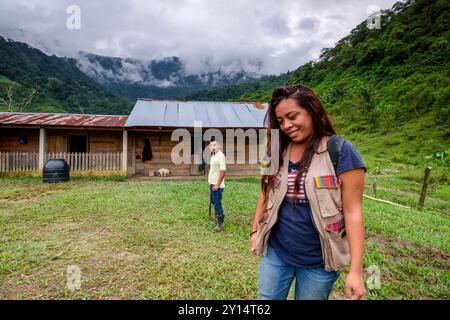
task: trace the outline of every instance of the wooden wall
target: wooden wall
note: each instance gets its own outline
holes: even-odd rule
[[[28,129],[4,128],[0,130],[0,152],[39,152],[39,129]],[[20,138],[23,134],[27,137],[28,143],[26,144],[20,144]]]
[[[104,131],[90,131],[88,139],[89,143],[89,153],[114,152],[122,152],[122,141],[123,135],[122,131],[118,132]]]
[[[136,173],[142,173],[149,176],[149,172],[156,172],[162,168],[166,168],[171,171],[171,175],[176,176],[180,175],[183,176],[190,175],[191,165],[189,164],[173,165],[171,158],[171,152],[173,148],[179,142],[175,141],[171,141],[171,132],[147,132],[147,133],[136,134]],[[143,162],[142,159],[143,151],[145,143],[145,138],[149,138],[152,149],[153,158],[151,160]]]
[[[227,164],[227,170],[226,174],[230,176],[237,175],[247,176],[248,175],[254,176],[255,175],[259,175],[260,169],[260,164],[250,164],[249,158],[250,148],[247,140],[245,147],[245,164],[238,164],[237,161],[238,160],[237,155],[237,143],[231,146],[227,145],[223,145],[222,151],[227,158],[227,162],[233,160],[227,157],[227,149],[234,146],[234,158],[233,164]],[[259,151],[256,147],[256,153]]]
[[[94,130],[74,130],[48,129],[46,132],[46,152],[69,152],[68,137],[72,135],[79,135],[87,137],[87,152],[90,153],[117,152],[122,152],[122,131]]]
[[[73,135],[82,135],[87,137],[88,147],[87,152],[91,153],[114,152],[122,152],[122,131],[92,130],[82,130],[46,129],[46,152],[68,152],[68,136]],[[0,152],[39,152],[39,129],[2,128],[0,130]],[[25,135],[28,139],[28,144],[20,145],[20,136]]]
[[[188,164],[174,165],[171,159],[171,154],[173,147],[179,143],[178,141],[171,141],[171,132],[157,131],[153,132],[147,131],[149,132],[132,132],[131,135],[135,141],[135,173],[140,174],[148,175],[151,171],[156,172],[162,168],[166,168],[170,170],[173,176],[179,175],[183,176],[187,176],[197,171],[198,164],[192,165]],[[246,151],[245,164],[231,164],[227,164],[227,175],[232,176],[240,175],[244,176],[249,175],[259,175],[260,169],[259,164],[249,164],[249,146],[247,141],[246,143]],[[151,144],[153,154],[153,158],[149,161],[142,162],[142,157],[145,140],[148,136]],[[237,145],[236,143],[228,147],[226,144],[222,146],[222,152],[226,155],[227,148],[234,147],[235,149],[235,161],[237,158]],[[132,153],[132,149],[129,145],[129,152]],[[207,167],[206,176],[209,168]],[[205,141],[205,146],[208,144]],[[128,143],[133,143],[132,141]]]

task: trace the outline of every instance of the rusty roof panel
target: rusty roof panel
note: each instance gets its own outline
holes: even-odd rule
[[[129,116],[94,115],[88,114],[59,114],[37,113],[2,112],[0,112],[0,125],[20,125],[43,126],[59,126],[82,127],[100,127],[123,128]]]

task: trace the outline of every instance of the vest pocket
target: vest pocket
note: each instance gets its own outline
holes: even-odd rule
[[[345,235],[345,228],[338,233],[328,233],[328,239],[331,251],[333,268],[336,270],[340,269],[348,265],[350,261],[350,254],[349,250],[348,241]]]
[[[321,214],[323,218],[335,216],[341,212],[341,205],[338,205],[340,198],[340,189],[314,189],[318,200],[319,208]]]
[[[341,192],[339,186],[334,183],[338,181],[338,179],[336,176],[314,176],[314,190],[317,197],[320,213],[323,218],[332,217],[342,212],[342,207]],[[325,183],[322,182],[325,181]]]

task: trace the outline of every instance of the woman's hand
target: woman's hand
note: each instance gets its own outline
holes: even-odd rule
[[[256,232],[252,234],[250,238],[250,251],[254,253],[256,253],[256,237],[257,233]]]
[[[361,272],[351,272],[347,275],[346,284],[346,293],[345,295],[347,300],[363,300],[365,299],[366,291],[364,284],[363,276]]]

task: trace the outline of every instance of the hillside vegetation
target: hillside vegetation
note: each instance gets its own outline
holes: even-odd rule
[[[77,68],[75,60],[54,56],[49,56],[37,49],[31,47],[24,43],[7,40],[0,36],[0,111],[57,112],[107,114],[128,114],[132,108],[132,104],[128,99],[116,97],[83,73]]]
[[[332,48],[323,48],[319,60],[306,63],[290,74],[284,84],[300,83],[310,86],[319,94],[330,111],[342,124],[352,124],[350,129],[376,128],[381,124],[390,124],[394,121],[403,122],[415,119],[420,115],[432,112],[436,124],[449,124],[450,89],[450,2],[443,0],[409,0],[395,4],[391,10],[382,11],[380,29],[369,29],[365,21],[360,24]],[[231,95],[228,87],[210,91],[204,91],[205,96],[218,99],[224,99],[254,101],[269,101],[273,87],[261,91],[262,83],[255,82],[233,87],[235,95]],[[285,74],[277,79],[272,79],[274,83],[285,80]]]

